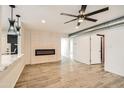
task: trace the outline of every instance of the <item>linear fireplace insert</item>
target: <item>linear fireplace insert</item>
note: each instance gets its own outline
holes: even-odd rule
[[[55,55],[55,49],[36,49],[35,52],[35,56],[50,55]]]

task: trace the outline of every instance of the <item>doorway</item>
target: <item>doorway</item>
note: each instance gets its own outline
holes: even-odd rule
[[[11,46],[11,55],[16,54],[18,54],[18,36],[16,35],[7,35],[7,44],[8,42]]]
[[[96,35],[100,37],[100,54],[101,64],[103,64],[104,66],[105,60],[105,35],[102,34],[98,34]]]
[[[62,59],[64,57],[67,57],[65,58],[69,57],[69,38],[64,37],[62,38],[61,39],[61,55]]]

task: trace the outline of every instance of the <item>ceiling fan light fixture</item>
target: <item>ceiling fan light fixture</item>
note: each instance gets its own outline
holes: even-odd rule
[[[95,11],[89,13],[85,13],[87,6],[88,5],[81,5],[81,10],[80,8],[79,13],[80,14],[76,15],[65,13],[61,13],[61,15],[69,16],[74,17],[76,18],[74,19],[66,22],[63,24],[69,23],[73,21],[77,20],[78,24],[76,25],[79,26],[84,20],[88,21],[95,22],[98,20],[96,19],[88,17],[99,13],[104,12],[110,9],[108,8],[110,7],[106,7]],[[76,26],[76,28],[77,28],[77,27]]]
[[[77,29],[80,27],[78,26],[74,27]]]
[[[78,22],[81,22],[79,23],[83,22],[84,18],[79,18]]]
[[[79,11],[80,15],[83,15],[84,11],[81,10]]]

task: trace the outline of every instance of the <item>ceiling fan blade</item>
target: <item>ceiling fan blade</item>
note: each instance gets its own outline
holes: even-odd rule
[[[78,26],[82,23],[78,22],[77,25]]]
[[[81,7],[81,11],[85,12],[87,5],[82,5]]]
[[[99,13],[109,10],[109,7],[108,7],[101,9],[90,13],[83,15],[85,16],[89,16]]]
[[[74,19],[73,19],[64,23],[64,24],[77,20],[78,18]]]
[[[96,22],[97,20],[98,19],[88,18],[90,17],[85,17],[84,19],[89,21]]]
[[[79,17],[76,15],[64,13],[61,13],[61,15],[71,16],[74,17]]]

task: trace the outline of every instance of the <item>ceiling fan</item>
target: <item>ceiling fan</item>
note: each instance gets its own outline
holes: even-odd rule
[[[81,24],[81,21],[82,23],[84,19],[85,20],[95,22],[98,20],[96,19],[95,19],[88,17],[99,13],[104,12],[110,9],[108,8],[110,7],[106,7],[92,12],[85,14],[86,9],[87,5],[82,5],[80,11],[79,9],[79,13],[80,14],[76,15],[65,13],[61,13],[61,15],[67,15],[65,16],[75,17],[75,19],[73,19],[64,23],[64,24],[74,21],[78,20],[77,27]]]

